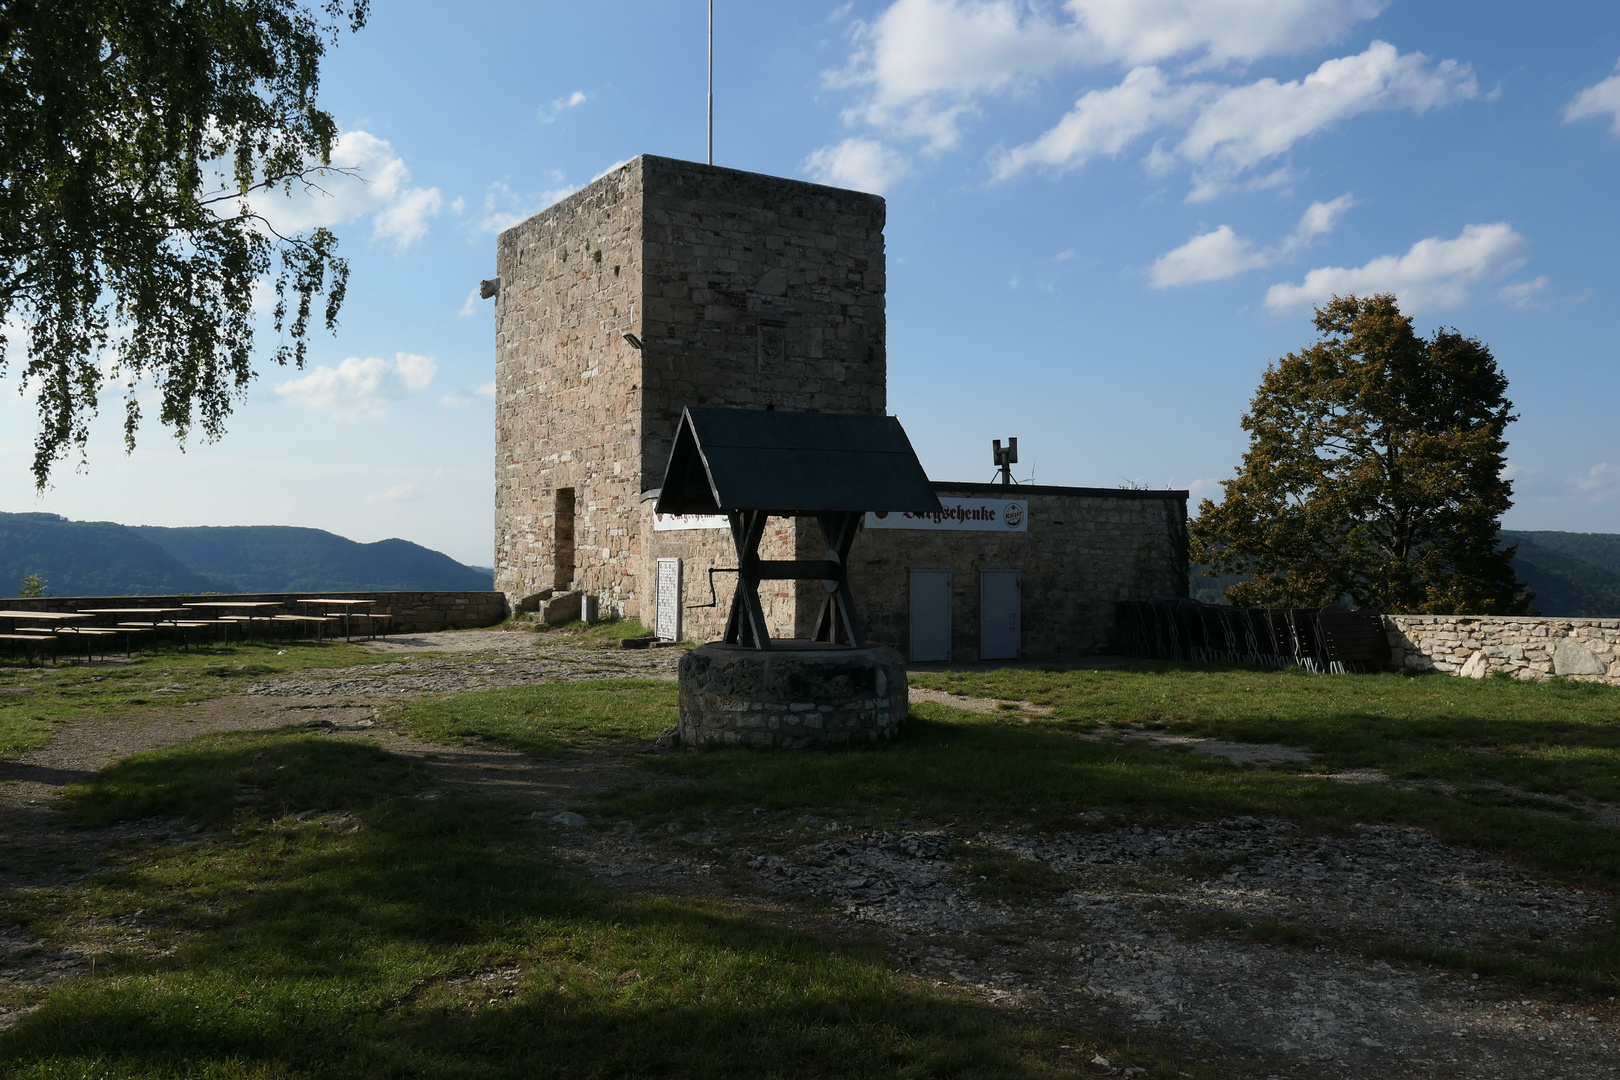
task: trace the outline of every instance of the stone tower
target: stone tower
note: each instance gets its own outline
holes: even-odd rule
[[[660,157],[641,156],[499,236],[496,353],[496,585],[514,605],[546,589],[577,589],[597,597],[604,612],[651,619],[651,491],[660,485],[679,415],[688,404],[882,414],[886,389],[884,201],[878,196]],[[790,522],[777,546],[799,544]]]

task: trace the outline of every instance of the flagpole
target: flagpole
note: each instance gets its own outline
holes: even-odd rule
[[[709,0],[708,5],[708,88],[707,111],[707,163],[713,166],[713,109],[714,105],[713,88],[714,50],[713,44],[714,28],[713,0]]]

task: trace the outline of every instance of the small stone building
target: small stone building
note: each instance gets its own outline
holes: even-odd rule
[[[603,614],[631,617],[698,641],[720,636],[728,609],[736,558],[723,519],[656,519],[652,509],[682,409],[689,405],[880,414],[886,407],[884,200],[864,193],[645,155],[499,236],[498,245],[496,404],[497,439],[495,584],[516,607],[567,589],[595,597]],[[1109,645],[1115,599],[1186,592],[1185,492],[937,483],[948,513],[938,521],[868,521],[851,554],[851,584],[869,636],[919,660],[1087,654]],[[762,595],[774,635],[806,637],[820,603],[818,582],[779,582]],[[760,551],[764,558],[819,559],[826,547],[813,520],[774,520]]]

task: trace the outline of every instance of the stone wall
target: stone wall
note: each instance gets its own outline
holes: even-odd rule
[[[1187,568],[1184,538],[1186,492],[1129,490],[935,483],[940,495],[1026,499],[1029,506],[1028,532],[958,532],[895,530],[863,530],[850,553],[850,583],[870,640],[887,644],[909,656],[909,569],[947,569],[952,571],[952,660],[958,663],[978,660],[980,570],[1020,569],[1023,601],[1023,655],[1033,658],[1084,655],[1105,651],[1113,645],[1114,600],[1185,594]]]
[[[513,604],[544,589],[575,588],[598,596],[603,613],[652,620],[655,555],[650,552],[642,494],[659,487],[681,409],[695,405],[880,413],[885,409],[884,201],[875,195],[644,155],[499,236],[496,375],[496,584]],[[566,491],[573,494],[572,562],[566,553]],[[642,342],[639,353],[623,336],[628,332]]]
[[[939,494],[983,498],[1023,498],[1030,506],[1027,532],[961,532],[863,529],[852,546],[849,568],[851,588],[869,640],[909,654],[909,569],[950,569],[953,575],[952,658],[961,663],[979,659],[979,570],[1021,570],[1024,654],[1032,658],[1095,654],[1113,645],[1114,601],[1186,592],[1185,492],[1020,486],[1010,490],[997,485],[936,483]],[[701,642],[721,637],[736,576],[715,574],[716,607],[695,607],[710,603],[707,569],[737,565],[729,531],[716,529],[653,533],[652,556],[679,557],[684,561],[685,637]],[[825,595],[818,582],[764,582],[761,590],[773,636],[809,637]],[[813,519],[772,519],[762,551],[768,559],[820,559],[828,546]]]
[[[390,616],[389,632],[424,632],[492,626],[503,621],[508,613],[505,597],[501,592],[387,591],[374,592],[268,593],[106,597],[48,597],[5,600],[5,606],[15,610],[69,612],[90,608],[145,607],[182,607],[188,603],[211,601],[277,602],[287,605],[287,613],[302,613],[306,610],[298,601],[320,598],[376,600],[369,610]]]
[[[639,448],[641,357],[622,335],[641,332],[642,168],[634,161],[500,235],[496,254],[500,286],[496,300],[496,446],[495,585],[513,603],[545,589],[579,588],[599,595],[604,613],[638,614],[639,534],[635,527],[642,487]],[[559,558],[558,532],[569,536],[571,523],[572,559]]]
[[[1563,619],[1529,616],[1430,616],[1386,615],[1393,667],[1415,672],[1436,671],[1478,679],[1499,671],[1519,679],[1542,679],[1555,675],[1620,686],[1620,619]]]

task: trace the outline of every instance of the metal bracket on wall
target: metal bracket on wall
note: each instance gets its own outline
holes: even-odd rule
[[[706,608],[713,608],[718,606],[717,595],[713,578],[715,573],[737,573],[739,568],[712,567],[707,571],[711,594],[711,602],[706,604],[699,604],[687,605],[687,610]]]

